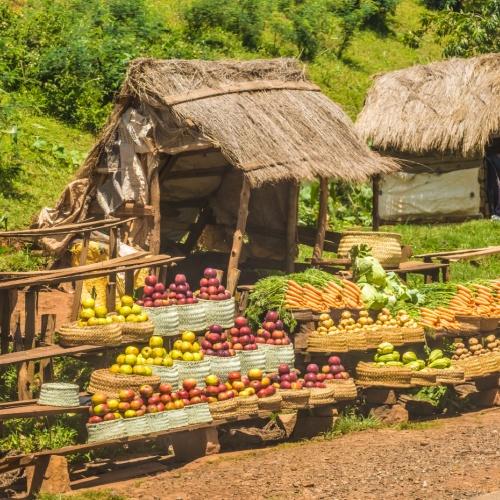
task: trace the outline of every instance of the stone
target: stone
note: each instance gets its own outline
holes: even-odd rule
[[[364,391],[367,402],[372,404],[385,405],[393,405],[397,403],[397,396],[395,391],[391,389],[368,388]]]
[[[38,492],[42,493],[55,494],[66,493],[71,491],[71,485],[69,475],[67,459],[64,456],[53,455],[40,457],[34,466],[31,466],[26,469],[27,487],[29,495],[33,495]]]
[[[472,404],[482,407],[487,407],[500,406],[500,393],[499,389],[493,388],[494,389],[489,389],[472,394],[469,399]]]
[[[278,419],[279,419],[285,431],[286,435],[286,437],[288,437],[293,433],[297,420],[297,412],[293,412],[289,413],[281,413],[278,415]]]
[[[399,405],[384,405],[372,409],[369,414],[380,420],[385,424],[390,425],[402,423],[407,422],[409,418],[408,412],[403,406]]]

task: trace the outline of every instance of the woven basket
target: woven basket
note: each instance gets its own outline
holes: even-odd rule
[[[127,322],[121,323],[122,331],[122,342],[133,342],[146,343],[153,334],[155,330],[155,327],[152,321],[149,320],[144,322]]]
[[[366,341],[368,349],[373,348],[377,348],[383,341],[382,332],[381,332],[377,330],[366,330],[365,333]]]
[[[496,362],[497,369],[496,371],[500,372],[500,352],[494,352],[490,354],[495,358]]]
[[[278,412],[281,410],[282,402],[282,397],[280,393],[276,392],[274,395],[262,398],[258,398],[258,408],[263,411]]]
[[[266,353],[266,363],[265,368],[266,372],[276,372],[280,364],[287,364],[291,368],[293,368],[295,363],[295,354],[293,345],[289,344],[284,346],[278,346],[266,344],[258,344],[258,349]]]
[[[179,375],[179,371],[178,366],[167,367],[161,366],[152,365],[151,367],[154,375],[159,377],[161,383],[167,383],[171,385],[173,390],[178,390],[180,384]]]
[[[297,390],[292,389],[288,390],[280,390],[279,393],[282,398],[282,410],[296,410],[306,408],[309,402],[310,390],[308,389],[299,389]]]
[[[353,379],[334,379],[332,380],[327,380],[327,384],[333,386],[333,396],[336,402],[355,400],[357,397],[357,388],[355,384]]]
[[[101,325],[80,327],[74,323],[69,325],[64,325],[59,328],[59,344],[64,347],[84,345],[115,346],[121,345],[122,341],[122,332],[121,323],[113,323],[105,325]]]
[[[206,403],[197,403],[199,404],[190,405],[185,407],[185,411],[187,415],[189,425],[208,423],[212,422],[213,419],[209,409],[209,405]]]
[[[197,379],[197,384],[199,388],[204,388],[206,384],[205,383],[205,379],[210,373],[210,361],[204,359],[200,361],[188,361],[174,360],[174,366],[178,367],[179,379],[179,385],[183,381],[189,378]]]
[[[483,370],[481,365],[477,356],[470,357],[460,360],[455,361],[453,365],[460,367],[464,370],[464,374],[466,378],[474,378],[483,376]]]
[[[359,362],[356,368],[357,377],[357,381],[360,385],[367,386],[389,387],[396,388],[411,388],[411,382],[412,370],[403,366],[404,367],[378,367],[373,363]]]
[[[176,306],[179,319],[179,327],[180,331],[189,331],[198,332],[204,330],[208,327],[205,305],[199,301],[198,303],[181,305]]]
[[[79,398],[79,386],[74,384],[64,383],[44,383],[41,387],[38,403],[40,405],[68,407],[75,407],[80,405]]]
[[[330,384],[325,388],[311,388],[310,391],[309,402],[309,406],[313,407],[315,406],[326,405],[335,403],[335,390],[332,384]]]
[[[266,352],[261,349],[256,349],[248,351],[241,350],[237,351],[237,355],[238,355],[240,359],[241,371],[242,374],[247,374],[250,369],[256,368],[260,369],[264,371],[266,367]]]
[[[157,413],[149,413],[145,415],[148,422],[149,432],[159,432],[167,430],[170,428],[169,413],[172,413],[168,411],[162,411]]]
[[[493,374],[499,371],[497,357],[492,354],[494,353],[489,353],[478,357],[481,359],[479,361],[483,371],[486,373]]]
[[[238,404],[237,398],[233,398],[222,401],[214,402],[209,404],[209,409],[213,419],[218,420],[234,418],[237,416],[237,412]]]
[[[166,306],[164,307],[156,307],[144,308],[144,311],[148,316],[154,327],[155,334],[161,336],[173,336],[178,335],[180,330],[178,312],[176,306]]]
[[[147,384],[155,388],[159,385],[160,381],[159,377],[155,375],[151,376],[129,375],[124,375],[111,373],[108,369],[100,369],[92,372],[87,390],[90,393],[103,393],[110,397],[116,397],[118,393],[121,389],[131,389],[137,393],[141,385]]]
[[[368,345],[366,337],[365,332],[351,332],[347,334],[347,347],[349,351],[355,351],[359,350],[363,351],[368,349]]]
[[[348,351],[347,338],[346,334],[337,333],[332,335],[325,336],[312,333],[308,336],[307,341],[307,350],[310,352],[332,352],[339,353]]]
[[[238,416],[243,416],[257,414],[259,409],[258,400],[260,399],[255,395],[245,397],[238,397],[237,400],[238,404],[237,411]]]
[[[465,382],[465,373],[464,369],[456,365],[452,365],[451,367],[444,369],[437,369],[436,378],[436,382],[439,384],[457,384]]]
[[[146,415],[142,416],[124,419],[125,429],[127,437],[130,437],[147,434],[151,432],[149,425],[149,420]]]
[[[499,321],[499,317],[484,317],[468,315],[456,315],[457,322],[458,321],[472,327],[472,328],[476,329],[482,333],[487,333],[496,331],[498,327]]]
[[[214,324],[219,325],[224,328],[231,328],[234,324],[236,306],[234,296],[229,299],[219,301],[211,300],[205,300],[197,299],[204,305],[206,314],[206,320],[208,325],[212,325]]]
[[[396,233],[376,232],[352,231],[342,232],[342,234],[337,254],[339,258],[346,258],[354,245],[366,244],[371,248],[372,254],[380,263],[383,267],[398,267],[402,259],[401,248],[401,235]]]
[[[399,329],[402,336],[404,343],[419,343],[425,341],[425,335],[423,327],[411,328],[403,327]]]
[[[388,342],[396,346],[400,346],[404,345],[403,335],[400,329],[396,328],[383,328],[378,331],[381,333],[383,343],[384,342]]]
[[[124,420],[120,418],[115,420],[102,422],[97,424],[87,424],[88,442],[95,442],[123,438],[127,436]]]
[[[209,361],[210,365],[210,373],[217,375],[223,382],[227,382],[227,377],[229,373],[234,371],[239,372],[241,371],[241,366],[240,357],[236,355],[232,356],[225,357],[215,356],[206,356],[205,359]]]
[[[174,428],[183,427],[188,425],[188,417],[184,407],[180,409],[172,410],[168,410],[170,428]]]
[[[424,369],[412,372],[411,380],[411,384],[418,387],[434,386],[437,385],[436,379],[437,371],[431,368],[424,368]]]

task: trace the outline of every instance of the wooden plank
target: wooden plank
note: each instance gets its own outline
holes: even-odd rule
[[[287,273],[294,273],[294,265],[297,254],[297,247],[298,235],[297,231],[298,211],[299,183],[293,179],[289,184],[288,197],[287,217],[286,236],[286,258],[285,269]]]
[[[474,260],[480,258],[488,257],[488,256],[500,254],[500,247],[495,247],[483,250],[466,252],[458,254],[454,254],[453,256],[441,257],[441,260],[449,262],[455,262],[463,260]]]
[[[193,224],[186,240],[183,246],[184,252],[187,254],[191,253],[195,247],[209,220],[212,216],[212,209],[208,206],[204,206],[201,210],[198,217],[197,221]]]
[[[41,320],[41,333],[40,340],[42,343],[53,344],[54,342],[54,337],[56,322],[56,314],[43,314]],[[51,382],[53,378],[53,370],[52,361],[50,358],[46,358],[40,361],[40,375],[41,383]]]
[[[125,272],[125,294],[131,296],[133,296],[134,290],[135,272],[130,270]]]
[[[109,274],[106,290],[106,304],[109,311],[116,311],[116,285],[117,275],[114,271]],[[118,258],[119,232],[119,228],[111,228],[109,236],[109,254],[110,260]]]
[[[236,226],[233,236],[233,240],[232,247],[228,264],[227,277],[227,289],[233,296],[235,291],[239,274],[238,266],[243,244],[243,238],[245,233],[248,214],[251,189],[250,183],[245,175],[243,175],[242,184],[240,194],[240,200]]]
[[[78,280],[75,284],[75,291],[73,299],[71,315],[71,320],[76,320],[78,316],[80,308],[81,297],[83,286],[83,280]],[[80,254],[79,265],[83,267],[86,263],[87,259],[90,240],[90,234],[86,233],[83,238],[81,252]]]
[[[416,258],[425,258],[440,257],[444,257],[458,255],[464,253],[469,254],[467,253],[472,253],[485,251],[490,250],[497,250],[500,254],[500,246],[490,246],[486,247],[470,249],[460,249],[456,250],[435,252],[431,253],[426,253],[420,254],[413,256]]]
[[[117,217],[132,217],[134,220],[140,217],[152,216],[153,211],[151,205],[137,205],[133,202],[128,202],[123,205],[114,211],[114,215]],[[104,214],[100,208],[96,205],[90,210],[90,214],[102,217]]]
[[[209,142],[199,141],[195,143],[186,144],[186,145],[160,149],[161,152],[172,156],[176,156],[181,157],[190,155],[205,154],[213,151],[214,152],[219,151],[219,148]]]
[[[324,247],[325,234],[328,222],[328,209],[329,183],[328,178],[322,177],[320,178],[319,209],[317,225],[317,234],[312,257],[313,261],[321,259]]]
[[[150,202],[153,209],[153,219],[152,226],[149,238],[149,249],[152,254],[156,255],[160,253],[161,233],[161,219],[160,196],[160,186],[159,167],[158,164],[153,168],[150,184]],[[149,163],[149,157],[147,162]]]
[[[372,231],[378,231],[380,226],[380,214],[379,210],[380,190],[380,175],[375,175],[372,179]]]
[[[75,407],[65,407],[57,406],[39,405],[35,403],[9,408],[0,408],[0,421],[15,418],[35,418],[52,415],[58,415],[68,413],[88,413],[89,409],[89,405],[82,405]]]

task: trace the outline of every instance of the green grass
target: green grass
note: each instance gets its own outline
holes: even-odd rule
[[[325,439],[329,439],[341,436],[349,433],[362,431],[370,429],[378,429],[384,427],[384,424],[378,419],[371,416],[365,417],[357,415],[353,413],[348,413],[341,416],[335,421],[333,428],[324,435]]]
[[[114,492],[109,490],[90,490],[84,493],[70,494],[53,494],[43,493],[36,497],[39,500],[57,500],[69,498],[72,500],[124,500],[127,498]]]

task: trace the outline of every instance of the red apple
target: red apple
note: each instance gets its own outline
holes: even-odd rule
[[[197,383],[196,379],[191,378],[189,379],[185,379],[182,384],[184,389],[187,391],[189,391],[195,388],[197,384]]]
[[[289,374],[290,372],[290,368],[288,364],[285,364],[283,363],[278,366],[278,372],[280,375]]]
[[[155,287],[153,286],[157,284],[157,277],[154,275],[147,275],[145,279],[145,284],[148,286]]]

